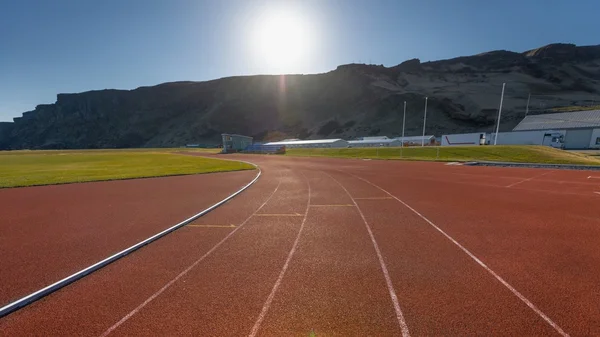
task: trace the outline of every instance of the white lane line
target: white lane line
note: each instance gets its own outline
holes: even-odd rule
[[[593,193],[600,194],[600,192],[595,192]]]
[[[587,179],[600,179],[600,176],[588,176]]]
[[[280,187],[282,179],[281,176],[276,187],[263,204],[260,205],[254,212],[239,225],[201,257],[189,266],[183,271],[148,298],[142,303],[105,331],[99,336],[103,337],[107,336],[112,332],[129,319],[136,314],[149,303],[159,296],[166,290],[200,263],[241,228],[259,211],[264,207]]]
[[[254,164],[247,162],[243,162],[254,166],[258,169],[258,173],[254,179],[237,191],[220,201],[206,209],[156,234],[100,261],[41,289],[8,304],[0,308],[0,318],[5,316],[57,291],[62,288],[110,264],[147,245],[163,237],[188,224],[210,212],[233,198],[241,193],[252,185],[258,180],[262,173],[260,169]]]
[[[556,330],[560,334],[563,336],[569,336],[560,326],[553,321],[529,300],[483,262],[449,235],[427,218],[409,205],[386,190],[371,182],[370,181],[350,173],[345,173],[364,181],[386,193],[406,207],[425,221],[452,242],[500,282],[524,303]]]
[[[289,252],[285,262],[275,283],[269,295],[262,308],[261,312],[258,317],[249,335],[251,337],[256,336],[265,317],[268,311],[276,293],[288,268],[290,262],[294,255],[302,232],[306,221],[310,205],[311,191],[310,183],[308,179],[305,175],[301,172],[306,180],[308,187],[308,199],[305,214],[294,242],[290,251]]]
[[[544,176],[553,172],[554,171],[550,171],[530,178],[525,179],[509,185],[505,187],[509,188],[525,182],[530,181],[536,178],[538,178]]]
[[[409,179],[423,181],[444,183],[461,185],[474,186],[483,188],[487,187],[494,188],[498,188],[505,189],[506,186],[494,184],[484,183],[477,183],[469,181],[456,181],[412,176]],[[512,189],[518,189],[526,191],[537,192],[543,193],[566,194],[584,196],[589,196],[588,192],[582,193],[566,192],[563,190],[553,189],[555,190],[513,187]],[[379,176],[387,176],[391,179],[402,178],[395,175],[378,173]],[[546,182],[561,183],[560,181],[549,180],[538,180],[541,182]],[[596,184],[590,183],[583,183],[577,182],[578,184],[584,184],[596,186]],[[576,183],[576,182],[562,181],[563,184],[572,183]]]
[[[409,337],[410,335],[409,330],[400,306],[397,295],[394,289],[393,284],[386,265],[384,261],[379,247],[374,236],[370,226],[367,221],[363,213],[358,205],[355,200],[346,188],[338,181],[332,176],[326,173],[333,180],[342,188],[351,199],[356,207],[364,223],[370,237],[372,243],[377,255],[386,283],[396,314],[397,319],[401,329],[403,337]]]

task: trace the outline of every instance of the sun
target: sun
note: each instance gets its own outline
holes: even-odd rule
[[[310,27],[302,18],[299,14],[282,11],[267,13],[269,14],[260,16],[252,41],[253,47],[259,63],[266,69],[277,72],[284,72],[297,71],[305,65],[312,48],[311,34]]]

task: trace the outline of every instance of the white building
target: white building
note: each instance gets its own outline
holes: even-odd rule
[[[386,136],[370,136],[368,137],[360,137],[356,140],[368,140],[366,141],[375,140],[384,140],[391,139]]]
[[[448,134],[442,135],[441,140],[441,146],[465,146],[486,145],[486,135],[485,131],[480,133],[475,133],[453,134]]]
[[[586,149],[591,148],[600,149],[600,110],[590,110],[588,111],[582,111],[562,113],[557,113],[526,116],[512,131],[556,131],[564,134],[564,149]]]
[[[348,141],[349,147],[388,147],[401,146],[401,141],[398,139],[389,139],[386,137],[365,137],[361,140],[354,140]]]
[[[428,135],[424,136],[418,136],[398,137],[393,139],[398,140],[402,143],[403,142],[405,146],[418,145],[420,145],[424,143],[424,145],[434,145],[436,140],[435,136],[433,135]]]
[[[282,141],[265,143],[264,145],[282,145],[287,147],[285,148],[344,148],[348,147],[348,142],[342,139],[319,139],[315,140],[284,140]]]

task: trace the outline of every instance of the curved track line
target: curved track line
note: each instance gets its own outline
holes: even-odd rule
[[[302,174],[306,180],[308,187],[308,198],[306,210],[298,233],[290,251],[283,266],[281,271],[272,289],[272,290],[264,304],[262,309],[249,335],[251,337],[256,336],[265,317],[268,311],[276,293],[288,268],[290,262],[292,258],[295,253],[298,243],[306,221],[309,209],[310,203],[311,191],[310,184],[308,179],[302,172]]]
[[[265,201],[248,217],[237,227],[233,230],[224,238],[216,244],[207,252],[183,271],[138,306],[117,322],[110,327],[99,336],[104,337],[108,335],[136,314],[149,303],[159,296],[166,290],[195,267],[213,252],[222,244],[230,238],[236,232],[241,228],[254,216],[263,208],[277,191],[281,184],[282,178],[281,175],[277,186]]]
[[[566,337],[569,336],[562,328],[545,314],[523,295],[511,285],[489,267],[461,244],[423,215],[406,203],[386,190],[368,180],[350,173],[344,172],[349,175],[361,180],[377,188],[392,197],[421,218],[452,242],[501,283],[525,304],[530,308],[552,327],[561,335]]]
[[[328,173],[324,172],[343,189],[353,202],[363,221],[370,237],[372,243],[377,255],[386,283],[396,314],[397,319],[401,329],[403,337],[410,337],[410,333],[399,303],[397,295],[394,289],[392,281],[378,245],[371,229],[363,213],[353,197],[345,187],[341,183]]]
[[[199,218],[225,203],[238,195],[252,185],[258,180],[262,172],[256,164],[245,162],[254,166],[258,169],[258,173],[253,180],[231,195],[206,209],[179,223],[119,252],[83,269],[65,278],[28,295],[6,305],[0,308],[0,318],[5,316],[30,304],[70,284],[98,270],[123,257],[157,240]]]

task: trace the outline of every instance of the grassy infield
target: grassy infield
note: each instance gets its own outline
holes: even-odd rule
[[[188,151],[216,153],[218,149],[151,149],[147,150],[106,150],[66,151],[22,151],[0,152],[0,188],[9,187],[42,185],[79,182],[165,176],[253,169],[254,167],[244,163],[173,154],[173,151]],[[287,156],[311,156],[353,158],[454,161],[497,161],[568,164],[600,165],[600,160],[586,155],[563,151],[541,146],[469,146],[464,147],[411,147],[402,149],[402,157],[400,148],[292,149],[288,149]]]
[[[352,148],[330,149],[288,149],[286,155],[297,156],[317,156],[349,158],[392,159],[438,161],[494,161],[536,163],[567,164],[592,165],[600,165],[600,160],[581,154],[554,149],[546,146],[458,146],[454,147],[406,147],[402,149],[398,148]]]
[[[254,167],[245,163],[174,154],[170,154],[174,149],[167,150],[99,150],[77,151],[22,151],[0,152],[0,188],[9,187],[43,185],[90,181],[110,180],[175,175],[254,169]]]

